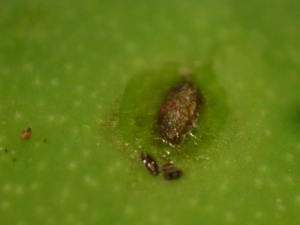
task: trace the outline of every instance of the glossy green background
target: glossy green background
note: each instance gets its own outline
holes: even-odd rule
[[[300,4],[298,0],[288,1],[181,1],[139,1],[135,0],[105,1],[14,1],[2,0],[0,11],[0,222],[4,225],[63,224],[218,224],[300,224],[299,158],[300,154],[300,38]],[[166,182],[162,179],[151,177],[138,161],[131,160],[120,151],[121,146],[111,145],[101,132],[100,126],[104,116],[122,96],[127,85],[146,69],[153,69],[166,61],[202,62],[214,58],[215,81],[225,89],[231,114],[218,137],[205,154],[205,162],[188,165],[189,170],[179,182]],[[34,132],[31,141],[22,142],[19,138],[21,131],[30,126]],[[133,93],[131,97],[134,103],[135,97]]]

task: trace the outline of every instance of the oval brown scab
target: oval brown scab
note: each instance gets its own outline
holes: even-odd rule
[[[156,176],[157,175],[159,174],[159,170],[157,164],[153,158],[149,155],[145,153],[142,153],[141,155],[141,159],[143,163],[147,169],[151,174]]]
[[[164,103],[159,112],[158,124],[161,136],[164,141],[172,145],[178,144],[182,142],[187,132],[192,132],[195,126],[195,122],[197,121],[199,108],[201,100],[199,92],[197,88],[192,83],[188,82],[181,82],[170,90]]]
[[[27,129],[22,131],[20,137],[22,140],[29,140],[32,134],[32,132],[31,128],[27,128]]]
[[[169,180],[169,181],[173,180],[177,180],[178,179],[183,175],[183,171],[179,169],[177,170],[172,170],[168,172],[165,172],[164,175],[165,180]]]

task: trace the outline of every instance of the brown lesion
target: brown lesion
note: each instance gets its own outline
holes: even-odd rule
[[[180,144],[184,140],[187,133],[192,132],[196,126],[196,122],[198,118],[200,106],[202,101],[203,101],[200,93],[196,86],[190,82],[185,80],[174,86],[169,92],[164,103],[160,109],[158,119],[158,123],[160,135],[164,142],[168,143],[173,146]]]
[[[31,138],[32,134],[32,129],[31,128],[27,128],[27,129],[22,131],[20,137],[22,140],[29,140]]]

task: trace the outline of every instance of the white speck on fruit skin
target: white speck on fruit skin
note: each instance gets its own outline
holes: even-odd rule
[[[130,205],[128,205],[126,206],[124,211],[126,216],[132,216],[134,212],[133,207]]]
[[[88,150],[84,150],[83,152],[83,156],[86,158],[88,158],[90,155],[90,151]]]
[[[34,79],[32,83],[33,83],[33,86],[40,87],[41,85],[41,80],[39,78],[35,78],[37,79]]]
[[[269,186],[273,189],[278,189],[278,186],[276,182],[272,181],[271,181]]]
[[[74,101],[74,106],[77,107],[81,106],[82,104],[82,102],[77,100]]]
[[[286,210],[285,209],[285,208],[282,203],[282,201],[279,197],[276,201],[277,210],[282,211]]]
[[[4,184],[3,189],[4,192],[7,192],[11,190],[12,186],[11,184],[7,183],[8,184]]]
[[[76,135],[79,133],[79,129],[75,128],[73,128],[72,131],[73,134]]]
[[[257,211],[255,214],[255,218],[257,219],[261,219],[263,217],[263,213],[261,211]]]
[[[54,115],[48,115],[47,118],[48,121],[50,122],[54,121],[55,117]]]
[[[83,93],[84,89],[85,88],[81,85],[79,85],[76,87],[76,91],[79,93]]]
[[[187,35],[185,34],[181,34],[179,35],[178,36],[178,40],[180,44],[185,45],[189,42],[189,39]]]
[[[240,80],[237,84],[237,87],[241,90],[243,90],[245,87],[244,83],[241,81]]]
[[[234,214],[232,212],[228,211],[227,213],[226,211],[225,217],[225,221],[230,223],[234,221]]]
[[[256,86],[259,87],[263,87],[264,85],[263,81],[259,79],[258,78],[255,82]]]
[[[134,53],[136,49],[136,44],[134,43],[128,43],[126,46],[127,51],[131,53]]]
[[[89,125],[85,124],[82,126],[87,129],[90,129],[91,127]]]
[[[71,192],[70,188],[66,186],[65,186],[62,191],[61,196],[61,200],[60,198],[62,204],[63,203],[64,203],[69,196],[70,196]]]
[[[268,90],[266,93],[266,97],[270,100],[274,100],[276,96],[275,92],[272,90]]]
[[[191,207],[196,207],[198,204],[198,200],[196,198],[192,198],[192,200],[191,198],[189,202]]]
[[[113,173],[120,168],[121,165],[120,162],[116,162],[115,164],[111,165],[108,169],[108,173]]]
[[[77,163],[73,161],[71,161],[70,163],[69,161],[68,168],[69,170],[73,171],[77,169]]]
[[[116,68],[118,68],[116,63],[115,62],[111,62],[108,66],[109,66],[109,71],[110,73],[114,73],[118,71],[118,69]],[[102,87],[102,82],[101,85]]]
[[[59,83],[60,82],[56,79],[52,79],[51,82],[51,86],[53,87],[57,87]]]
[[[92,99],[97,99],[97,92],[92,92],[90,96]]]
[[[226,192],[228,189],[228,182],[226,181],[222,183],[219,187],[219,191],[222,193]]]
[[[270,170],[269,169],[266,165],[262,165],[259,167],[259,171],[262,173],[266,173]]]
[[[46,225],[56,225],[57,223],[52,222],[55,220],[51,217],[50,217],[46,219],[45,224]]]
[[[35,210],[38,215],[40,215],[44,213],[45,212],[45,208],[42,206],[37,206],[36,210]]]
[[[141,60],[143,59],[138,58],[133,61],[133,66],[137,69],[141,68],[145,65],[145,61]]]
[[[45,106],[46,102],[45,104],[45,100],[43,100],[39,99],[38,101],[37,99],[37,106]]]
[[[254,180],[254,181],[256,188],[261,189],[263,185],[263,183],[261,179],[258,178]]]
[[[288,153],[286,156],[286,161],[289,162],[293,162],[294,160],[294,156],[292,154]]]
[[[6,210],[10,208],[10,203],[7,201],[2,201],[0,205],[1,209],[2,210]]]
[[[63,155],[64,154],[67,154],[69,152],[69,148],[68,147],[64,147],[62,150]]]
[[[206,212],[211,213],[214,211],[214,206],[212,205],[207,205],[205,209],[206,209]]]
[[[97,180],[90,176],[91,175],[86,175],[84,178],[85,183],[89,186],[94,187],[98,186],[97,185]]]
[[[33,191],[38,189],[39,185],[37,182],[33,182],[34,183],[31,183],[30,188],[32,191],[33,189]]]
[[[67,72],[71,72],[73,69],[73,65],[71,64],[65,64],[65,69]]]
[[[113,186],[113,191],[117,193],[120,192],[121,188],[118,184],[117,184]]]
[[[39,149],[41,145],[41,143],[35,143],[34,147],[37,149]],[[31,161],[28,162],[32,162],[32,158]]]
[[[66,216],[66,220],[72,224],[74,224],[74,223],[76,220],[75,215],[71,213],[67,215]]]
[[[272,134],[272,132],[268,129],[266,130],[265,131],[266,136],[271,136]]]
[[[154,224],[158,224],[159,220],[159,218],[155,215],[151,215],[150,218],[150,223]]]
[[[22,114],[20,112],[16,112],[15,115],[15,120],[19,120],[22,119]]]
[[[66,121],[66,117],[62,115],[60,117],[60,122],[63,123]]]
[[[285,179],[288,184],[294,184],[294,179],[291,177],[289,176],[288,175]]]
[[[23,186],[17,186],[15,189],[15,193],[18,195],[23,195],[24,191],[24,190]]]
[[[45,170],[46,166],[46,163],[44,162],[39,162],[37,166],[37,171],[41,172],[41,171]]]
[[[227,28],[226,27],[222,27],[219,31],[218,34],[220,38],[224,39],[228,37],[231,31]]]
[[[96,107],[99,111],[100,110],[104,107],[102,105],[98,104],[97,103]]]
[[[79,210],[82,211],[86,211],[88,208],[88,204],[84,203],[81,203],[79,206]]]
[[[20,221],[15,224],[17,225],[27,225],[29,224],[23,221]]]
[[[23,67],[23,70],[26,71],[31,72],[33,69],[32,63],[31,62],[27,62]]]
[[[267,113],[264,109],[262,112],[261,110],[261,117],[264,118],[265,118]]]

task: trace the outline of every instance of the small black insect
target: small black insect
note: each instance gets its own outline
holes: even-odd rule
[[[141,155],[141,159],[143,163],[149,172],[153,175],[157,176],[159,174],[159,170],[157,164],[153,158],[149,155],[145,153],[142,153]]]
[[[183,174],[183,171],[179,169],[176,169],[173,163],[169,163],[164,165],[161,167],[161,169],[164,173],[164,176],[165,180],[176,180],[180,178]]]
[[[169,163],[164,165],[163,165],[161,169],[161,170],[165,172],[169,171],[174,168],[174,164],[173,163]]]
[[[169,180],[169,181],[173,180],[177,180],[178,179],[183,175],[183,171],[179,169],[177,170],[173,170],[166,172],[164,172],[164,176],[165,180]]]
[[[193,130],[198,117],[198,113],[201,101],[198,89],[192,83],[188,82],[181,82],[170,90],[164,103],[159,112],[158,122],[159,130],[163,140],[172,145],[179,144],[184,138],[187,133]]]

